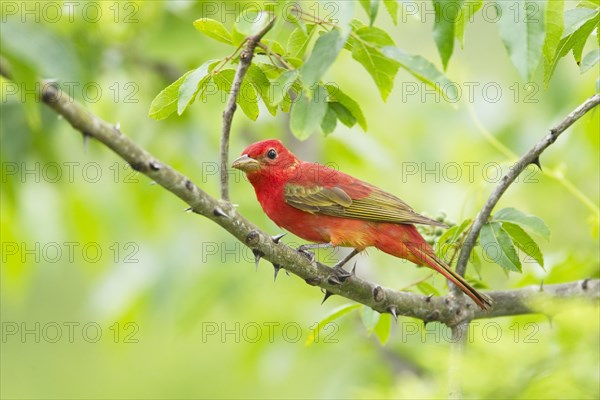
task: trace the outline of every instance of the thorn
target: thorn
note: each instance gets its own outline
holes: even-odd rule
[[[342,282],[337,276],[333,275],[330,275],[328,279],[328,283],[332,285],[338,285],[342,284]]]
[[[215,207],[214,211],[213,209],[213,213],[216,217],[217,216],[228,218],[228,216],[221,208],[217,207]]]
[[[351,271],[351,275],[354,276],[356,275],[356,270],[357,262],[356,260]]]
[[[430,321],[424,320],[423,321],[423,329],[425,329],[427,325]]]
[[[430,303],[433,296],[433,294],[431,294],[427,296],[425,300],[425,302],[429,303],[429,301]]]
[[[184,212],[193,212],[193,208],[191,207],[189,207],[185,209]]]
[[[396,323],[398,322],[398,318],[396,308],[395,306],[392,306],[388,307],[388,309],[389,313],[393,316]]]
[[[341,267],[334,267],[333,270],[336,276],[341,283],[345,282],[348,278],[352,277],[352,272],[349,272],[345,270]]]
[[[115,130],[119,131],[120,133],[120,126],[121,128],[120,122],[117,122],[115,126],[114,125]]]
[[[282,267],[281,265],[277,264],[273,264],[274,270],[274,283],[276,280],[279,272]]]
[[[321,290],[324,294],[324,297],[321,303],[321,306],[331,295],[332,297],[333,293],[325,289],[321,289]]]
[[[271,240],[275,243],[279,243],[280,239],[286,235],[288,233],[283,233],[273,236],[271,236]]]
[[[151,181],[149,184],[151,186],[156,185],[158,184],[154,181]]]
[[[255,257],[255,264],[256,270],[258,269],[258,265],[260,260],[264,255],[261,251],[256,249],[252,249],[252,251]]]
[[[583,280],[581,286],[583,290],[587,290],[588,288],[588,286],[589,278],[587,278]]]
[[[541,292],[545,291],[544,290],[544,282],[542,279],[539,290]]]
[[[542,167],[540,162],[539,155],[530,163],[536,165],[540,170],[541,171],[542,171]]]

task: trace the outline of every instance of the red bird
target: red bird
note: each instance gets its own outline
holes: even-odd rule
[[[461,277],[435,255],[433,248],[424,240],[413,224],[444,226],[444,224],[416,213],[402,200],[370,184],[323,165],[301,161],[277,140],[266,140],[249,145],[231,166],[244,171],[255,190],[258,200],[268,217],[281,227],[306,240],[320,244],[311,247],[338,246],[351,247],[356,250],[337,265],[342,265],[351,257],[368,247],[374,246],[384,252],[436,270],[456,285],[480,307],[486,309],[491,306],[491,300],[478,292]]]

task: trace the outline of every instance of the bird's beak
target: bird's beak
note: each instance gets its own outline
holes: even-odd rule
[[[260,166],[259,162],[255,159],[252,158],[245,154],[240,157],[236,159],[232,162],[232,168],[236,168],[245,172],[249,172],[259,170]]]

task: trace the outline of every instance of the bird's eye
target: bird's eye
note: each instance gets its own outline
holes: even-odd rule
[[[267,153],[267,157],[270,159],[274,160],[277,157],[277,153],[274,149],[270,149]]]

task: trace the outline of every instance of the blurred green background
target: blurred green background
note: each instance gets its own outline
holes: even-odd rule
[[[320,291],[283,272],[274,284],[272,266],[263,260],[255,273],[252,254],[216,224],[184,211],[185,204],[131,169],[108,149],[92,140],[84,147],[82,137],[52,111],[35,101],[33,95],[15,94],[9,81],[2,80],[1,129],[2,182],[1,191],[1,393],[2,398],[441,398],[448,392],[449,329],[400,317],[385,347],[366,330],[357,311],[330,324],[311,346],[304,344],[316,322],[349,301],[335,296],[322,305]],[[280,138],[303,159],[327,163],[402,197],[418,211],[458,221],[475,216],[495,184],[514,161],[595,90],[598,70],[582,75],[570,56],[561,61],[548,89],[543,87],[541,67],[531,83],[523,82],[511,64],[493,23],[478,14],[467,28],[465,49],[457,48],[446,73],[462,90],[461,100],[450,105],[401,69],[387,103],[383,103],[369,75],[344,51],[325,77],[358,100],[369,123],[368,133],[340,126],[329,136],[316,135],[300,143],[289,132],[287,114],[271,117],[264,109],[256,123],[237,112],[233,125],[231,155],[235,156],[256,139]],[[184,73],[210,59],[224,57],[232,50],[199,34],[191,23],[203,15],[231,23],[243,2],[105,2],[81,3],[58,19],[39,3],[12,2],[18,11],[2,7],[3,48],[18,49],[44,76],[55,78],[94,114],[121,127],[123,132],[163,161],[179,169],[211,195],[218,196],[218,147],[224,98],[218,95],[193,105],[184,115],[157,122],[146,116],[153,96]],[[599,397],[599,317],[597,305],[568,301],[553,320],[536,315],[474,321],[463,365],[465,396],[480,398],[595,398]],[[543,173],[532,167],[510,188],[497,207],[515,207],[543,218],[552,231],[551,240],[539,241],[546,260],[545,269],[525,260],[522,274],[506,274],[495,264],[485,263],[479,277],[472,269],[468,272],[494,290],[599,277],[598,208],[600,194],[598,109],[581,119],[542,156]],[[413,285],[431,272],[373,250],[358,259],[358,275],[388,287],[417,291]],[[441,68],[431,31],[433,15],[416,18],[401,12],[398,27],[381,11],[376,25],[387,29],[401,49],[426,57]],[[281,232],[261,211],[250,185],[239,172],[232,172],[231,195],[240,212],[270,234]],[[437,275],[426,280],[442,293],[446,291],[445,280]],[[331,263],[338,255],[321,252],[322,261]],[[301,240],[290,234],[283,241],[299,244]],[[358,6],[356,16],[366,22],[366,14]],[[278,32],[284,41],[290,30]]]

